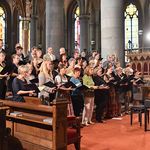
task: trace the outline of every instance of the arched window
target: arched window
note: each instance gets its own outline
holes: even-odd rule
[[[22,24],[23,21],[21,16],[19,16],[19,42],[22,46],[23,42],[23,33],[22,29],[23,29],[22,25],[23,23]]]
[[[6,15],[4,10],[0,5],[0,39],[3,39],[3,43],[5,43],[5,31],[6,27],[5,29],[6,25]],[[4,44],[4,46],[5,46],[5,45]]]
[[[75,10],[74,16],[75,22],[74,27],[74,31],[75,35],[74,33],[75,43],[75,47],[76,49],[80,49],[80,19],[79,21],[80,10],[78,6]]]
[[[136,6],[131,3],[132,4],[129,4],[126,8],[124,15],[125,15],[125,49],[129,49],[131,50],[139,48],[139,41],[138,37],[139,39],[138,30],[138,10]]]

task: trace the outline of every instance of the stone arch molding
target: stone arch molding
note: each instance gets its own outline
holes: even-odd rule
[[[12,4],[13,8],[13,12],[15,8],[16,9],[17,9],[19,15],[23,17],[25,17],[26,13],[25,12],[25,7],[26,9],[24,2],[23,4],[23,0],[13,0],[13,6]]]

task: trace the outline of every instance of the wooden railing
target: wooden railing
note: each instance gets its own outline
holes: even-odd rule
[[[136,70],[140,71],[146,80],[150,80],[150,51],[144,51],[140,52],[141,51],[137,52],[129,52],[127,55],[127,56],[129,60],[130,63],[131,61],[132,67],[135,71]]]

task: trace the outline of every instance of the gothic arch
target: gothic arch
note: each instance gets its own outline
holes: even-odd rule
[[[149,63],[145,62],[144,61],[143,70],[144,75],[148,75],[148,64]]]
[[[25,17],[26,13],[25,12],[26,5],[25,1],[21,0],[14,0],[13,3],[13,10],[17,9],[15,10],[17,10],[19,15],[23,17]]]
[[[67,11],[67,40],[68,38],[67,43],[67,49],[69,50],[68,53],[70,56],[72,53],[73,48],[74,50],[74,37],[73,32],[74,26],[73,19],[73,15],[78,5],[78,2],[76,1],[72,1],[72,3],[70,3],[70,4]]]
[[[142,71],[142,67],[140,61],[137,65],[137,69],[140,73]]]

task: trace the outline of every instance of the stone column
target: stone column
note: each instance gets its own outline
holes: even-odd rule
[[[82,49],[88,49],[86,50],[90,49],[88,47],[88,43],[89,39],[88,41],[89,36],[88,38],[88,32],[89,20],[89,16],[87,15],[81,15],[80,18],[80,51],[84,50]]]
[[[30,48],[34,47],[32,46],[37,46],[36,43],[36,38],[37,24],[37,16],[36,15],[32,15],[31,17],[30,30]]]
[[[30,28],[30,49],[34,46],[38,46],[36,44],[38,43],[36,42],[37,40],[36,41],[37,37],[36,39],[37,31],[37,18],[38,20],[37,11],[37,2],[39,1],[35,0],[32,0],[32,11],[30,19],[31,17],[30,21],[31,19]]]
[[[96,37],[95,39],[96,35],[96,28],[95,17],[95,13],[93,10],[91,13],[89,26],[90,36],[89,35],[90,41],[90,50],[97,48],[96,47]]]
[[[22,42],[23,49],[23,53],[26,57],[27,56],[29,48],[29,26],[30,22],[29,19],[25,18],[24,17],[22,23],[22,27],[23,41],[22,39],[23,43]]]
[[[116,54],[116,55],[119,59],[121,63],[121,65],[123,65],[124,59],[124,24],[123,7],[123,1],[121,0],[101,0],[101,47],[102,57],[106,59],[107,55]]]
[[[101,37],[101,33],[100,32],[101,28],[101,24],[100,20],[101,22],[100,17],[100,8],[98,9],[97,7],[96,12],[96,17],[95,15],[96,19],[96,28],[95,26],[96,34],[96,44],[95,42],[96,46],[96,50],[98,50],[101,54],[101,39],[100,41]]]
[[[62,0],[46,0],[46,50],[48,47],[52,47],[54,50],[56,56],[58,57],[59,55],[59,51],[60,47],[64,47],[64,37],[65,39],[64,32],[64,1]]]

